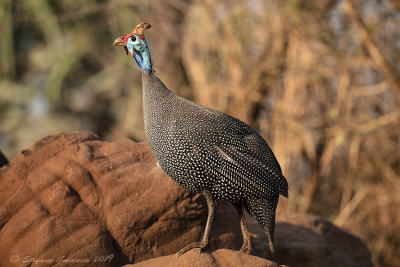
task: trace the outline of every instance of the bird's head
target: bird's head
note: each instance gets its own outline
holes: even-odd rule
[[[113,44],[117,46],[123,46],[126,53],[128,55],[130,54],[135,60],[139,67],[148,74],[152,73],[152,69],[149,49],[143,33],[147,29],[152,26],[148,23],[141,23],[137,25],[133,32],[127,35],[120,36],[115,40]]]

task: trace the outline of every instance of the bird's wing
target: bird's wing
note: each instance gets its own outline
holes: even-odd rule
[[[248,154],[241,152],[232,146],[230,147],[218,145],[220,146],[214,146],[215,151],[219,156],[218,163],[214,169],[214,174],[227,181],[236,188],[240,189],[244,196],[249,197],[265,198],[266,197],[275,195],[280,192],[279,185],[277,180],[281,175],[280,173],[276,173],[272,167],[255,158]]]
[[[224,118],[228,121],[227,126],[224,130],[224,136],[231,136],[227,139],[221,138],[221,142],[217,143],[215,147],[216,152],[220,154],[227,161],[233,163],[241,168],[229,168],[236,176],[254,187],[261,194],[274,194],[278,193],[288,198],[288,184],[286,179],[283,175],[279,164],[272,151],[264,139],[255,131],[247,125],[239,120],[228,115],[224,114]]]
[[[279,164],[277,160],[272,151],[266,142],[257,134],[255,133],[244,136],[245,142],[249,151],[245,151],[253,157],[256,158],[264,164],[265,164],[267,169],[275,178],[275,180],[279,189],[279,193],[284,196],[288,198],[288,184],[286,179],[283,175]]]
[[[247,153],[251,153],[254,156],[260,158],[261,161],[269,162],[277,172],[282,172],[281,169],[280,165],[277,160],[271,149],[264,139],[254,132],[243,136],[243,140],[246,145],[247,150],[248,149]]]
[[[200,150],[206,148],[207,152],[203,154],[206,158],[201,159],[197,162],[215,162],[210,166],[203,166],[220,179],[229,183],[247,196],[264,197],[279,194],[288,197],[288,184],[285,177],[282,174],[281,168],[272,151],[264,139],[260,136],[251,128],[240,120],[223,113],[214,110],[206,109],[212,116],[206,117],[212,119],[209,125],[215,125],[215,127],[206,128],[206,136],[212,136],[212,140],[208,140],[206,144],[200,148]],[[194,132],[194,135],[205,135],[204,130],[200,126],[199,130]],[[189,139],[202,139],[197,136]],[[187,141],[192,143],[192,140]]]

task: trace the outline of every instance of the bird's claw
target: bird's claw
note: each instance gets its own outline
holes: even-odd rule
[[[251,244],[250,247],[248,243],[244,244],[246,243],[244,243],[240,250],[242,252],[250,255],[251,251]]]
[[[190,244],[186,246],[180,250],[178,252],[176,256],[177,257],[181,256],[182,255],[192,249],[196,248],[200,248],[200,251],[205,248],[208,244],[209,243],[205,242],[201,241],[203,242],[195,242]]]
[[[250,237],[256,239],[260,239],[262,238],[257,235],[249,232]]]
[[[252,246],[251,242],[251,238],[260,239],[260,237],[258,235],[248,232],[248,238],[245,238],[245,239],[241,248],[240,251],[247,254],[251,254]]]

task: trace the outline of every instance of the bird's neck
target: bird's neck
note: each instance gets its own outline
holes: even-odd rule
[[[142,80],[143,94],[143,98],[146,103],[143,104],[147,104],[158,105],[161,103],[170,101],[170,97],[177,96],[167,88],[164,84],[154,73],[148,74],[146,72],[142,72]]]
[[[174,100],[177,96],[167,88],[164,84],[154,73],[148,74],[146,72],[142,72],[143,101],[144,116],[145,121],[154,121],[161,118],[166,116],[170,113]]]
[[[141,54],[142,59],[141,66],[140,66],[142,70],[144,70],[145,73],[150,75],[152,72],[151,58],[150,53],[148,49],[145,49]]]
[[[142,75],[143,97],[143,110],[145,131],[149,144],[152,149],[157,146],[158,142],[160,142],[159,135],[164,133],[168,129],[171,118],[171,114],[174,109],[176,104],[177,96],[173,93],[156,77],[154,73],[150,74],[143,72]]]

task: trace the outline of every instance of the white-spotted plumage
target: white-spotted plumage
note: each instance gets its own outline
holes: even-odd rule
[[[145,129],[149,144],[160,166],[177,183],[194,192],[210,192],[213,199],[227,200],[237,206],[244,205],[252,216],[258,221],[273,241],[273,237],[275,218],[275,212],[278,201],[279,195],[288,196],[288,185],[279,164],[270,148],[263,138],[243,122],[224,113],[198,105],[174,94],[153,74],[142,73],[143,98]]]

